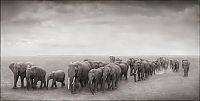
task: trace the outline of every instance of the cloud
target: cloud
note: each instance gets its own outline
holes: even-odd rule
[[[199,6],[192,3],[184,3],[181,5],[178,3],[170,4],[172,3],[146,2],[110,2],[107,3],[103,2],[66,2],[62,3],[58,2],[49,2],[51,1],[43,2],[34,1],[32,2],[23,1],[19,2],[2,3],[2,24],[1,28],[2,30],[1,37],[2,41],[3,55],[21,55],[66,54],[91,54],[104,55],[102,54],[111,55],[129,55],[168,54],[198,54],[199,20]],[[13,50],[17,50],[17,54],[13,53]],[[14,9],[13,11],[10,7]]]

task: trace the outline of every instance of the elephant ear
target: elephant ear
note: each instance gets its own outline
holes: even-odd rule
[[[53,71],[49,73],[49,77],[53,77],[54,73],[54,71]]]
[[[11,63],[9,66],[10,69],[14,74],[15,70],[15,63]]]
[[[37,67],[33,67],[32,69],[31,67],[31,72],[34,74],[36,74],[37,70]]]
[[[53,71],[51,75],[53,79],[55,76],[55,71]]]

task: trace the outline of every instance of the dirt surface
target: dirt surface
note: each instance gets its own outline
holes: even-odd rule
[[[108,56],[35,56],[31,57],[2,57],[1,60],[1,100],[199,100],[199,61],[198,56],[171,56],[167,58],[172,59],[189,59],[191,63],[189,74],[189,77],[183,77],[183,70],[180,66],[179,72],[175,73],[170,70],[158,72],[157,74],[143,81],[138,82],[134,82],[133,77],[128,76],[128,80],[124,80],[120,81],[118,89],[111,91],[105,91],[104,94],[101,90],[94,95],[93,96],[87,87],[78,90],[77,94],[71,94],[69,90],[65,87],[61,89],[61,84],[58,83],[58,89],[47,89],[49,90],[44,89],[30,90],[20,88],[20,79],[18,82],[18,89],[12,89],[13,85],[13,75],[11,71],[8,67],[11,62],[17,62],[19,61],[24,62],[28,61],[34,64],[42,66],[48,73],[53,70],[57,70],[60,69],[65,71],[67,76],[67,66],[69,62],[74,61],[79,61],[88,58],[94,60],[104,61],[108,61]],[[141,57],[151,60],[156,58],[156,56],[147,56],[145,57]],[[129,57],[119,57],[125,60]],[[67,79],[66,82],[67,84]]]

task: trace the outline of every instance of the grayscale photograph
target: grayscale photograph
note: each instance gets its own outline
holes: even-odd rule
[[[195,100],[199,101],[199,28],[200,21],[199,0],[1,0],[1,94],[1,100],[58,100]]]

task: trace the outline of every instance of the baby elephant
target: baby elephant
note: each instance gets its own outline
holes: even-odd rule
[[[63,70],[56,70],[58,71],[54,71],[50,72],[50,73],[47,78],[47,88],[48,86],[49,80],[53,79],[51,87],[52,89],[55,85],[55,89],[57,87],[56,82],[57,80],[57,82],[61,82],[62,84],[61,88],[62,87],[66,86],[65,85],[65,74]]]

